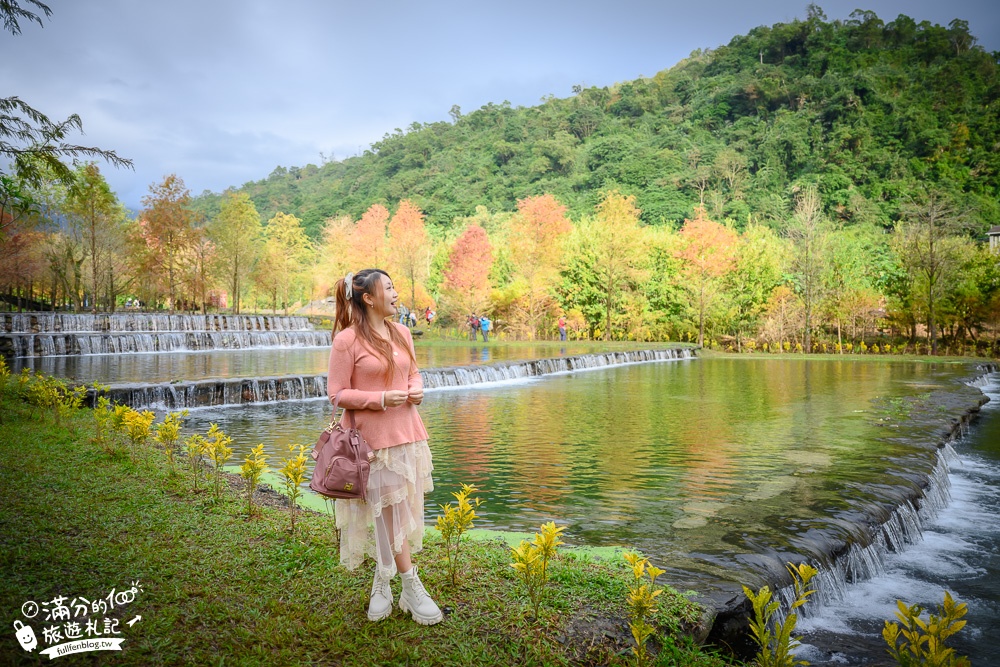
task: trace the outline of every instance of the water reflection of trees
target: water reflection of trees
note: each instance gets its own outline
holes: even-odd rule
[[[491,506],[483,508],[496,524],[522,528],[547,519],[570,522],[579,538],[601,540],[616,530],[623,536],[665,536],[684,531],[684,541],[705,546],[738,540],[823,515],[851,500],[841,498],[845,489],[870,483],[882,474],[887,456],[897,456],[896,446],[880,440],[870,421],[871,400],[877,396],[906,394],[909,390],[899,380],[913,381],[925,372],[920,369],[858,362],[721,359],[689,364],[653,364],[552,378],[512,389],[456,392],[435,405],[425,418],[433,427],[436,473],[442,499],[462,481],[483,487]]]

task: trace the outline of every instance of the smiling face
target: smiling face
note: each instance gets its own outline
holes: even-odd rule
[[[398,295],[389,276],[383,274],[379,274],[379,280],[374,283],[370,293],[363,295],[363,299],[376,316],[384,319],[395,315],[397,311]]]

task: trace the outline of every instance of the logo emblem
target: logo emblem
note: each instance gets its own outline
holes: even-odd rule
[[[29,626],[25,625],[19,620],[15,620],[14,625],[16,636],[23,649],[29,652],[33,651],[37,645],[37,640],[32,628]]]
[[[346,483],[344,489],[344,490],[349,492],[352,491],[353,487],[353,483]]]

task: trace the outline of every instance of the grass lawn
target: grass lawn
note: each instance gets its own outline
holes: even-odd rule
[[[537,620],[512,567],[507,543],[495,537],[464,541],[457,587],[450,586],[440,536],[429,529],[424,551],[416,557],[424,584],[447,613],[444,622],[434,627],[420,627],[397,609],[380,623],[368,623],[365,613],[372,568],[349,572],[339,566],[332,516],[300,512],[297,534],[289,534],[289,511],[275,502],[261,507],[259,518],[247,519],[245,498],[229,487],[217,503],[209,491],[192,492],[191,476],[170,472],[163,451],[147,444],[133,456],[125,446],[110,453],[95,442],[96,429],[91,410],[75,410],[61,418],[54,409],[32,407],[9,381],[0,380],[0,616],[8,630],[0,641],[0,664],[49,664],[38,651],[68,639],[47,642],[43,629],[70,621],[43,621],[60,604],[69,605],[82,629],[87,620],[117,619],[123,650],[61,656],[59,664],[119,665],[504,665],[627,664],[631,659],[626,603],[631,572],[620,557],[607,559],[566,549],[550,567],[550,585]],[[669,629],[694,624],[702,610],[669,589],[661,597],[655,624],[661,631],[652,648],[663,646],[653,664],[720,665],[722,660],[695,647],[686,634],[671,635]],[[12,631],[15,619],[32,627],[40,645],[30,654],[21,649]],[[110,599],[117,607],[84,614],[74,601]],[[22,615],[22,605],[30,599],[44,608],[30,619]],[[135,585],[134,599],[121,597]]]

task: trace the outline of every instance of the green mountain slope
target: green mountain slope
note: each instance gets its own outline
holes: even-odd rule
[[[804,184],[817,183],[829,215],[848,224],[865,220],[890,225],[911,190],[930,181],[962,195],[983,226],[1000,221],[997,199],[1000,176],[1000,82],[997,54],[979,48],[962,20],[944,27],[902,16],[885,23],[872,12],[855,12],[848,21],[829,21],[812,5],[807,19],[755,29],[715,50],[698,53],[653,77],[621,83],[613,87],[576,90],[574,96],[527,108],[492,103],[466,115],[454,114],[454,123],[417,124],[384,137],[361,156],[317,166],[278,168],[266,179],[244,185],[266,220],[278,210],[298,215],[315,236],[326,218],[343,213],[357,219],[373,202],[392,206],[407,197],[425,211],[431,226],[447,227],[455,217],[471,215],[478,204],[494,210],[512,210],[518,198],[546,192],[558,196],[576,217],[592,211],[601,191],[614,187],[636,196],[646,224],[676,224],[702,201],[714,219],[731,218],[741,227],[751,217],[782,226],[795,195]],[[218,207],[218,194],[197,199],[197,207],[210,216]]]

